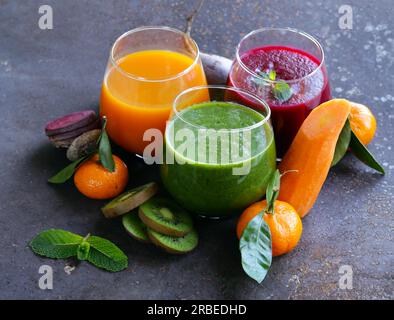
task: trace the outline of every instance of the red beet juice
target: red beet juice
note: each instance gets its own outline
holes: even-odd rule
[[[228,85],[246,90],[256,95],[267,102],[272,112],[272,122],[274,130],[278,157],[282,157],[289,147],[301,125],[313,108],[326,101],[331,99],[330,87],[325,66],[315,57],[304,51],[290,47],[280,46],[264,46],[247,51],[240,57],[241,63],[236,60],[233,65],[228,78]],[[288,90],[287,94],[279,97],[275,92],[277,82],[280,87]],[[247,106],[259,108],[245,97],[238,97]]]

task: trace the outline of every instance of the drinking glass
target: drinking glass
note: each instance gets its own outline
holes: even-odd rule
[[[100,103],[100,114],[107,117],[107,131],[113,141],[130,152],[142,155],[146,145],[151,143],[143,136],[147,129],[157,129],[164,133],[165,125],[170,113],[171,107],[176,96],[186,89],[194,86],[207,84],[201,61],[199,49],[195,41],[183,32],[167,27],[155,27],[151,26],[138,28],[125,33],[116,40],[112,47],[103,82]]]
[[[324,52],[320,43],[312,36],[304,32],[288,28],[263,28],[251,32],[242,38],[236,49],[236,58],[232,66],[228,79],[228,85],[247,90],[256,95],[267,102],[272,112],[272,120],[278,153],[282,157],[289,147],[301,125],[312,109],[331,98],[331,94],[324,57]]]
[[[161,175],[164,186],[168,191],[183,207],[200,216],[215,218],[228,216],[239,213],[246,207],[261,198],[265,193],[268,180],[276,168],[276,154],[272,127],[270,121],[270,110],[267,104],[259,98],[241,89],[223,86],[200,86],[185,90],[175,100],[172,114],[166,128],[165,135],[165,152],[164,163],[161,167]],[[248,105],[259,106],[255,110]],[[240,100],[240,96],[248,98]]]

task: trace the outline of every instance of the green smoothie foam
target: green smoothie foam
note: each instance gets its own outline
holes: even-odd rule
[[[173,118],[167,127],[165,139],[167,160],[161,168],[162,179],[166,188],[177,201],[184,207],[198,214],[209,216],[224,216],[233,214],[241,210],[264,195],[269,176],[276,168],[276,154],[272,130],[269,124],[264,121],[264,115],[254,110],[235,103],[212,101],[191,106],[183,110]],[[185,132],[185,137],[194,136],[188,150],[184,149],[186,138],[178,141],[172,137]],[[175,162],[167,161],[174,156]]]

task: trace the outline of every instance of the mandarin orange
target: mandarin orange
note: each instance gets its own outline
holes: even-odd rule
[[[82,163],[77,169],[74,176],[74,184],[79,191],[86,196],[93,199],[107,199],[112,198],[120,194],[125,188],[127,184],[129,175],[128,174],[128,170],[126,165],[118,156],[112,155],[115,163],[115,170],[112,172],[103,167],[100,162],[98,154],[96,154],[88,160]]]
[[[302,231],[302,223],[300,218],[295,209],[289,204],[282,201],[276,200],[274,206],[274,213],[269,213],[265,212],[263,218],[270,228],[272,245],[272,256],[278,256],[290,252],[298,243],[301,237]],[[242,235],[242,232],[251,220],[258,214],[265,210],[267,206],[266,199],[253,204],[244,211],[240,217],[237,226],[237,235],[239,239]]]
[[[355,102],[351,102],[351,111],[349,116],[351,129],[361,142],[365,145],[369,144],[372,140],[375,134],[377,125],[376,120],[370,109],[366,106]]]

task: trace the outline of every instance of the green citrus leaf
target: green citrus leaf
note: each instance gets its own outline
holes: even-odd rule
[[[49,229],[38,234],[34,238],[29,244],[32,250],[37,254],[50,258],[63,259],[71,257],[77,255],[77,250],[79,246],[83,239],[81,236],[74,234],[70,232],[58,229]]]
[[[240,247],[242,262],[242,266],[247,275],[259,283],[263,281],[267,274],[272,262],[272,249],[271,236],[269,227],[262,217],[263,211],[250,221],[244,231],[241,237],[239,247]]]
[[[348,150],[351,138],[351,129],[349,120],[347,119],[343,128],[339,136],[336,146],[333,161],[332,159],[331,167],[335,166],[344,156]]]
[[[85,156],[81,158],[77,160],[76,160],[57,173],[57,174],[48,179],[48,182],[51,183],[56,184],[60,184],[65,182],[70,178],[71,178],[75,171],[77,166],[89,157],[90,156]]]
[[[374,157],[352,131],[351,133],[351,137],[350,146],[352,153],[361,161],[368,166],[374,169],[380,173],[385,174],[384,168],[380,165]]]
[[[105,168],[111,172],[115,171],[115,163],[113,159],[111,147],[110,143],[109,138],[106,131],[106,119],[104,118],[101,135],[100,134],[99,141],[99,158],[101,163]]]
[[[110,241],[100,237],[95,236],[91,236],[86,240],[90,245],[90,250],[88,255],[87,260],[88,261],[97,267],[102,268],[108,271],[117,272],[127,268],[128,264],[128,259],[126,255],[114,244]]]
[[[276,169],[274,173],[271,176],[269,181],[268,182],[266,191],[267,209],[268,213],[273,213],[274,204],[279,194],[280,186],[280,173],[278,169]]]

